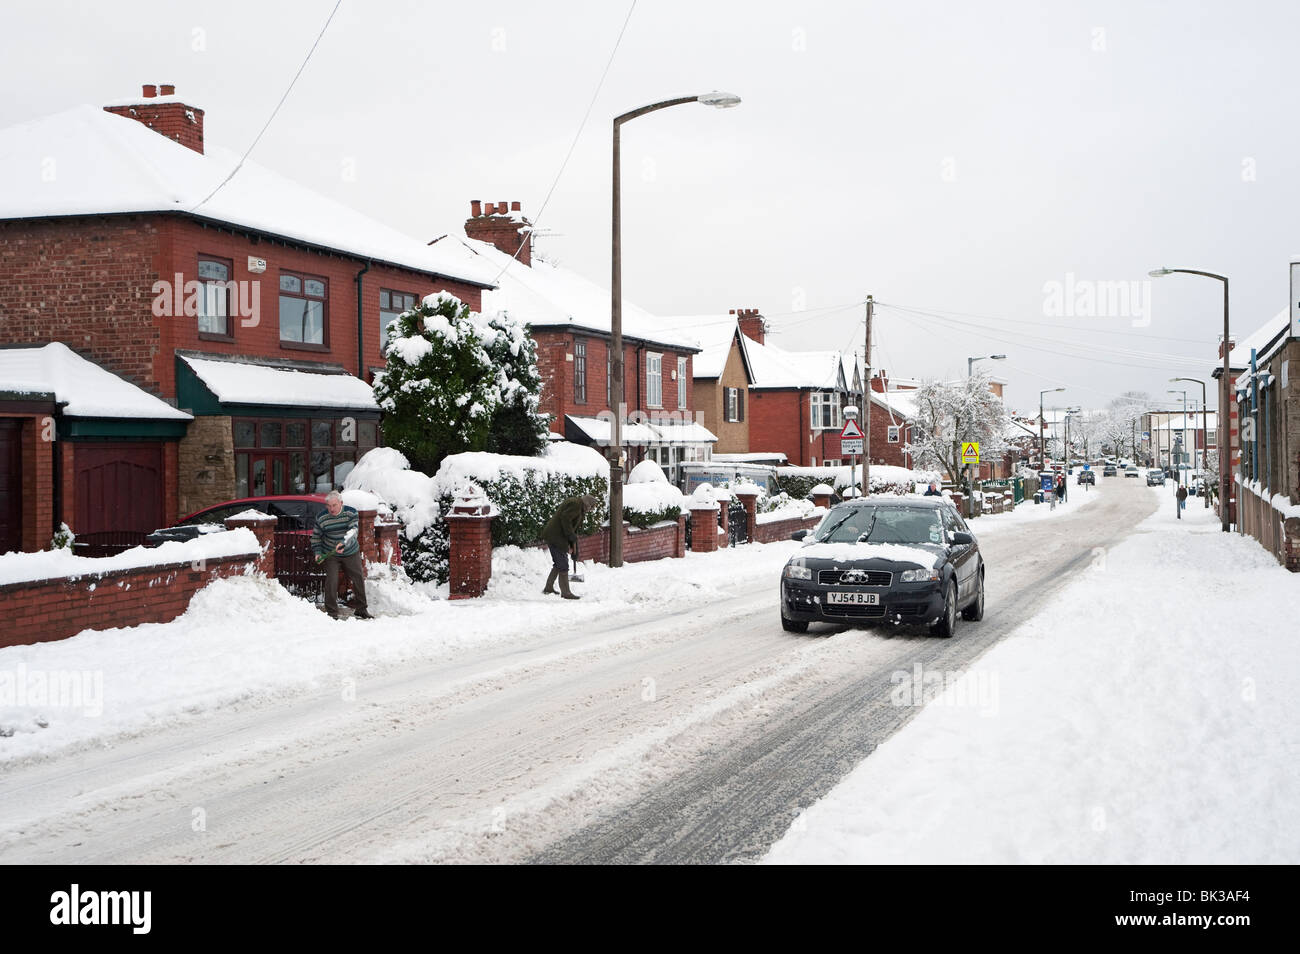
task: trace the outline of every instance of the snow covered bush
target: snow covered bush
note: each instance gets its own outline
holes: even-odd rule
[[[58,531],[56,531],[51,541],[49,549],[52,550],[65,549],[69,551],[74,551],[75,535],[71,529],[66,523],[61,523]]]
[[[623,517],[633,526],[645,528],[663,521],[676,520],[686,506],[686,498],[676,487],[669,483],[659,464],[648,458],[635,466],[629,474],[623,492]]]
[[[799,500],[806,499],[817,484],[825,483],[835,488],[835,493],[842,497],[849,496],[851,467],[845,466],[819,467],[802,467],[789,466],[777,468],[777,478],[781,490],[791,498]],[[937,471],[924,469],[913,470],[892,465],[873,464],[870,470],[870,493],[875,494],[908,494],[913,492],[916,484],[926,485],[931,480],[939,481],[940,476]],[[856,469],[854,487],[860,489],[862,475],[860,465]]]
[[[542,528],[565,498],[590,493],[602,504],[586,518],[582,533],[595,533],[607,515],[608,465],[597,451],[561,442],[551,445],[541,458],[473,452],[447,456],[435,477],[413,470],[405,455],[393,448],[378,448],[365,454],[345,480],[345,488],[369,491],[390,507],[403,528],[401,534],[403,564],[412,580],[443,582],[447,580],[450,536],[445,517],[454,504],[457,493],[473,483],[500,512],[492,522],[493,546],[526,545],[540,541]]]
[[[449,454],[483,450],[491,444],[536,453],[545,446],[545,424],[536,412],[542,381],[536,367],[536,349],[525,329],[502,312],[490,318],[476,313],[455,297],[441,291],[397,318],[386,350],[387,368],[376,379],[374,395],[384,414],[385,443],[401,451],[416,470],[431,474]]]

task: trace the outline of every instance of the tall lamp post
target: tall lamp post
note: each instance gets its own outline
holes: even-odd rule
[[[1047,393],[1061,392],[1067,390],[1063,387],[1040,390],[1040,470],[1045,468],[1045,427],[1043,401],[1043,396]]]
[[[1149,271],[1150,277],[1157,278],[1176,273],[1197,275],[1221,281],[1223,286],[1223,337],[1222,346],[1223,358],[1222,377],[1220,383],[1219,414],[1225,439],[1230,435],[1226,416],[1229,403],[1229,381],[1230,373],[1229,352],[1230,348],[1229,319],[1229,281],[1227,277],[1219,274],[1198,270],[1160,267]],[[1229,500],[1231,454],[1230,441],[1226,439],[1220,442],[1220,495],[1221,531],[1228,532],[1230,528]],[[1227,466],[1222,458],[1225,450],[1227,451]]]
[[[613,416],[610,452],[610,521],[609,566],[620,567],[623,561],[623,527],[622,523],[623,479],[623,452],[621,426],[625,409],[622,399],[624,374],[622,333],[621,250],[621,193],[620,130],[624,123],[648,113],[674,106],[697,102],[718,108],[729,108],[740,104],[740,98],[732,94],[716,92],[678,98],[641,107],[615,117],[613,121],[612,186],[612,218],[611,337],[610,388],[611,402],[618,402],[617,412]]]
[[[1208,472],[1207,458],[1208,452],[1208,409],[1206,384],[1203,380],[1187,377],[1170,378],[1171,383],[1180,381],[1196,383],[1200,385],[1202,392],[1202,488],[1203,504],[1205,508],[1209,508],[1209,494],[1205,492],[1205,476]]]

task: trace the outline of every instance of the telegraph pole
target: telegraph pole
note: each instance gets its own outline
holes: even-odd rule
[[[870,494],[869,474],[870,470],[871,428],[871,415],[870,394],[872,390],[870,357],[871,341],[871,329],[874,303],[872,295],[868,295],[866,301],[864,362],[864,398],[861,413],[864,419],[863,488],[862,496]]]

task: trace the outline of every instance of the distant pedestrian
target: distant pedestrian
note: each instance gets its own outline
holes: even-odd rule
[[[941,492],[938,490],[936,481],[930,481],[927,489],[924,493],[923,496],[942,496]]]
[[[338,574],[341,568],[350,581],[354,594],[354,619],[372,619],[368,612],[361,549],[358,541],[359,515],[357,510],[343,505],[338,491],[331,491],[325,499],[326,510],[317,515],[311,536],[311,546],[318,564],[323,564],[325,572],[324,591],[324,610],[334,619],[340,618],[337,600]]]
[[[568,498],[560,505],[543,529],[542,538],[548,545],[554,563],[542,593],[547,594],[555,593],[554,585],[558,577],[560,595],[565,599],[581,599],[569,589],[569,568],[570,550],[575,551],[580,527],[585,514],[597,509],[598,501],[595,496],[587,494],[579,497]],[[572,555],[576,563],[576,552]]]
[[[1057,496],[1061,502],[1065,502],[1066,494],[1066,479],[1064,475],[1058,473],[1056,480],[1056,492]]]
[[[1188,492],[1185,485],[1180,485],[1176,493],[1177,503],[1178,519],[1181,519],[1181,512],[1185,509]]]

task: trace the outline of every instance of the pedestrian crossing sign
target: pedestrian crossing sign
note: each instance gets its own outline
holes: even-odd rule
[[[962,442],[962,464],[979,464],[979,446],[978,442]]]

